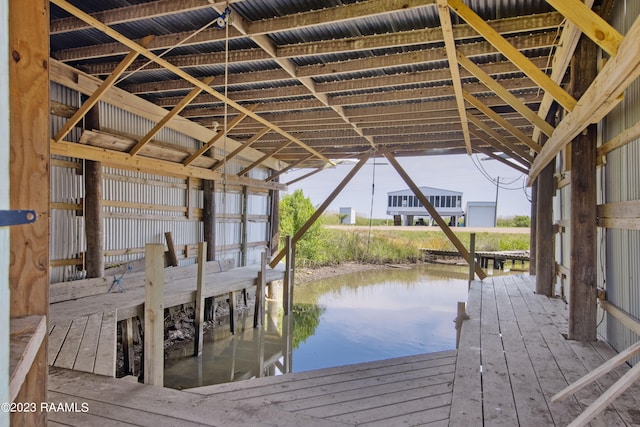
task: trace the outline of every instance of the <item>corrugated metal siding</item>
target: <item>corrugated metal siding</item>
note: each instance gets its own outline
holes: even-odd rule
[[[203,239],[203,226],[199,217],[187,218],[186,208],[188,187],[186,179],[175,178],[105,167],[103,171],[103,197],[106,202],[104,209],[104,248],[108,255],[105,259],[107,265],[123,263],[142,258],[145,244],[150,243],[165,243],[164,233],[170,231],[179,253],[186,245],[195,244]],[[237,267],[241,262],[242,221],[238,219],[243,209],[243,198],[241,187],[221,185],[217,185],[216,200],[218,217],[217,232],[218,259],[233,258]],[[78,258],[87,249],[83,217],[76,214],[76,210],[55,209],[51,216],[51,259],[56,260]],[[51,202],[78,204],[84,199],[84,184],[82,175],[73,167],[51,166]],[[145,135],[155,123],[105,103],[99,103],[101,128],[136,136]],[[255,247],[250,244],[266,240],[266,222],[250,222],[247,230],[248,244],[247,259],[249,263],[259,262],[264,247]],[[169,129],[163,129],[154,139],[194,149],[200,145],[199,141]],[[50,277],[52,283],[84,278],[84,270],[75,266],[52,267]],[[51,99],[69,106],[79,106],[81,101],[78,93],[56,84],[52,84]],[[265,194],[248,194],[249,215],[268,215],[269,197]],[[202,190],[199,185],[191,188],[189,198],[192,209],[203,209]],[[227,163],[226,172],[232,175],[240,171],[249,163],[241,160],[234,160]],[[67,119],[51,116],[52,136],[63,126]],[[268,169],[255,167],[248,175],[256,179],[268,178]],[[77,142],[81,134],[81,128],[76,128],[64,139]],[[195,258],[178,257],[181,265],[195,263]],[[109,202],[125,203],[133,206],[108,206]],[[147,209],[139,204],[152,205],[153,209]],[[71,159],[62,159],[81,163]]]
[[[640,262],[640,231],[609,229],[606,232],[606,284],[609,301],[635,317],[640,319]],[[614,202],[640,199],[640,141],[637,140],[607,155],[605,178],[606,202]],[[604,141],[608,140],[620,132],[634,125],[640,118],[640,82],[636,81],[626,90],[624,99],[606,119],[604,129]],[[636,1],[626,0],[616,2],[612,15],[612,24],[624,35],[640,13],[640,3]],[[639,337],[632,333],[615,319],[609,317],[605,327],[600,330],[616,350],[621,350],[638,341]]]

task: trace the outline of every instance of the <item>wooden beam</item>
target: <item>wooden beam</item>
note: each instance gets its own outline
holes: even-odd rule
[[[473,259],[471,259],[469,251],[464,246],[453,232],[446,222],[442,218],[435,208],[431,205],[429,201],[398,162],[397,161],[392,153],[387,151],[382,153],[396,170],[410,188],[442,230],[456,248],[460,254],[469,264],[473,263],[475,272],[482,281],[487,275],[477,262]]]
[[[504,146],[499,142],[493,138],[486,138],[480,131],[470,128],[470,132],[475,138],[483,143],[488,145],[496,151],[501,152],[508,156],[512,159],[525,166],[529,166],[529,162],[523,159],[517,154],[510,149]],[[474,144],[474,150],[477,146],[477,144]]]
[[[568,110],[572,111],[577,101],[537,67],[525,56],[489,25],[471,9],[460,0],[448,0],[449,6],[463,19],[490,43],[494,46],[506,57],[510,60],[545,91],[550,93],[557,102]]]
[[[206,257],[207,261],[212,261],[216,259],[215,249],[216,247],[216,213],[215,190],[215,181],[209,180],[203,180],[203,208],[202,212],[203,232],[204,240],[207,245],[207,252]]]
[[[597,132],[596,125],[590,125],[572,141],[571,148],[570,233],[570,258],[568,334],[569,339],[584,342],[591,342],[597,340],[597,235],[596,217],[597,193],[596,161],[597,141]],[[581,98],[597,75],[597,47],[583,36],[579,44],[571,68],[571,85],[574,96]]]
[[[273,174],[264,180],[268,182],[273,180],[292,169],[304,162],[309,160],[314,157],[314,156],[310,154],[309,156],[303,157],[298,160],[294,162],[289,164],[286,168]]]
[[[210,170],[215,171],[222,167],[227,162],[239,154],[240,152],[249,147],[263,136],[272,130],[268,127],[264,127],[264,128],[255,134],[248,140],[243,144],[238,147],[233,151],[227,155],[226,155],[224,159],[218,161]],[[313,153],[311,156],[314,157]]]
[[[200,87],[196,87],[189,92],[178,104],[173,107],[171,111],[164,116],[147,134],[143,136],[135,146],[129,152],[131,156],[135,156],[144,146],[146,144],[174,117],[180,113],[202,90]],[[209,85],[214,79],[214,77],[207,77],[202,80],[203,83]]]
[[[9,313],[4,312],[3,328],[10,328],[10,318],[38,315],[46,321],[49,308],[50,163],[49,148],[50,129],[49,124],[49,37],[48,33],[49,5],[47,0],[11,0],[3,3],[3,11],[9,12],[2,17],[4,52],[9,54],[1,60],[8,65],[2,70],[9,73],[2,76],[6,83],[8,105],[3,103],[9,122],[1,123],[6,129],[8,159],[3,159],[3,168],[8,168],[9,183],[3,183],[3,202],[8,200],[10,210],[34,210],[37,215],[36,221],[29,224],[10,227],[3,251],[10,255],[8,270],[3,271],[2,286],[7,290],[2,294],[8,298]],[[14,402],[31,402],[39,409],[32,412],[14,412],[10,414],[10,426],[32,426],[48,424],[46,411],[40,411],[40,402],[47,402],[47,338],[45,329],[45,336],[34,349],[32,363],[26,366],[26,375]],[[4,364],[2,377],[5,385],[9,387],[9,366]]]
[[[313,171],[294,179],[284,184],[288,186],[305,179],[324,170],[323,166],[322,168],[318,168]]]
[[[528,166],[533,159],[533,157],[522,148],[516,145],[494,130],[472,114],[468,114],[468,118],[470,122],[490,136],[496,141],[507,149],[514,153],[517,160],[527,166]]]
[[[474,150],[478,152],[482,153],[520,172],[527,175],[528,170],[521,166],[507,160],[500,156],[496,155],[490,150],[482,147],[474,146]]]
[[[552,6],[575,25],[588,37],[610,55],[615,56],[622,41],[623,37],[617,30],[607,23],[604,19],[594,12],[580,0],[545,0]]]
[[[299,239],[303,236],[312,224],[318,219],[331,203],[340,193],[350,181],[364,165],[371,156],[371,153],[367,153],[360,158],[358,163],[354,166],[340,183],[336,187],[333,191],[327,198],[316,210],[312,215],[300,228],[294,235],[292,238],[292,244],[295,245]],[[271,260],[270,265],[273,269],[285,255],[285,247]]]
[[[93,18],[78,8],[63,0],[51,0],[51,2],[109,36],[135,50],[144,56],[182,78],[201,88],[208,93],[212,94],[221,101],[227,103],[229,107],[233,108],[249,116],[290,140],[328,163],[333,164],[330,160],[320,154],[315,150],[277,126],[254,113],[245,107],[219,93],[209,86],[204,84],[200,81],[183,70],[149,51],[101,22]]]
[[[559,40],[558,46],[552,59],[551,66],[551,79],[557,83],[561,82],[565,75],[578,42],[581,34],[580,29],[569,20],[565,25]],[[550,94],[545,92],[542,101],[538,110],[538,115],[545,118],[554,101]],[[532,137],[533,141],[539,141],[541,129],[535,128]],[[589,8],[593,7],[594,0],[584,0],[584,4]]]
[[[436,0],[414,0],[408,4],[406,1],[388,0],[366,0],[357,3],[330,8],[316,10],[273,18],[260,20],[253,22],[247,22],[246,34],[251,35],[272,33],[277,31],[288,30],[294,28],[303,29],[310,26],[328,24],[326,23],[351,21],[369,16],[395,12],[403,10],[427,7],[434,4]]]
[[[247,174],[251,170],[258,166],[266,160],[272,157],[276,154],[283,150],[287,147],[292,144],[290,141],[285,141],[277,146],[276,148],[268,153],[264,154],[262,158],[258,159],[251,164],[246,167],[237,174],[239,176],[243,176]]]
[[[551,163],[546,167],[541,175],[537,185],[536,242],[536,264],[535,268],[536,272],[536,293],[548,296],[553,296],[555,291],[555,242],[553,220],[553,199],[555,192],[555,181],[554,177],[555,165]],[[552,125],[555,123],[556,109],[552,108],[547,115],[547,121]]]
[[[507,120],[499,115],[488,106],[467,91],[463,90],[463,95],[466,101],[502,127],[528,146],[537,152],[540,151],[541,147],[525,134],[513,125]]]
[[[178,163],[137,156],[132,158],[128,153],[119,152],[63,141],[56,143],[51,141],[51,154],[78,158],[99,161],[106,165],[119,168],[166,176],[174,176],[183,178],[190,177],[213,180],[222,180],[222,174],[203,168],[183,165]],[[226,179],[229,184],[246,185],[259,188],[284,190],[287,186],[277,183],[269,182],[231,175],[227,175]]]
[[[104,102],[156,123],[166,115],[167,110],[117,87],[113,87],[100,99]],[[50,66],[50,77],[51,81],[84,94],[90,95],[99,88],[102,81],[94,77],[55,60],[51,59]],[[165,126],[199,141],[207,141],[215,136],[215,132],[188,119],[188,113],[184,111],[182,115],[178,115]],[[267,166],[273,169],[278,170],[284,167],[279,161],[272,159]],[[257,158],[261,153],[251,149],[245,157],[250,160]],[[232,149],[240,145],[237,141],[228,141],[227,145]]]
[[[439,16],[446,49],[453,86],[464,139],[467,152],[470,156],[472,153],[471,142],[465,104],[462,92],[462,85],[460,77],[460,71],[457,59],[457,55],[450,13],[447,0],[437,0]]]
[[[145,251],[145,292],[144,315],[144,383],[163,387],[164,353],[164,246],[160,244],[147,244]]]
[[[75,126],[94,105],[95,106],[108,89],[114,86],[118,79],[131,64],[140,53],[133,49],[119,64],[113,72],[103,81],[99,87],[82,105],[56,134],[53,138],[55,142],[60,142]],[[139,41],[141,48],[147,46],[153,38],[150,34]]]
[[[532,110],[493,78],[465,56],[458,52],[458,62],[486,86],[494,92],[530,122],[538,127],[546,134],[550,136],[553,132],[554,128],[547,123]],[[537,152],[540,151],[540,146],[528,137],[524,142]]]
[[[598,147],[598,163],[602,163],[602,158],[611,152],[635,140],[640,137],[640,120],[636,124],[622,132],[621,132],[611,139],[605,143]]]
[[[206,152],[219,140],[224,137],[226,138],[227,132],[228,132],[239,124],[243,120],[248,117],[247,113],[237,115],[227,126],[227,128],[220,131],[212,138],[207,142],[199,149],[185,160],[183,163],[185,166],[189,166],[194,161]],[[254,111],[258,107],[257,103],[246,108],[249,111]]]
[[[609,59],[578,103],[573,111],[562,120],[545,146],[541,151],[530,169],[529,182],[533,181],[545,165],[552,161],[559,152],[563,148],[590,124],[598,122],[602,118],[617,105],[626,89],[640,74],[640,25],[640,18],[637,18],[627,33],[619,48],[617,55]]]

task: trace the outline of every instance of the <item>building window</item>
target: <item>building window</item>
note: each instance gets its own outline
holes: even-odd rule
[[[392,207],[393,206],[392,203],[393,196],[388,196],[388,207]]]
[[[461,207],[461,196],[457,196],[456,208],[457,207]]]
[[[429,196],[429,203],[433,206],[435,206],[435,200],[434,196]]]
[[[435,196],[435,207],[440,207],[440,196]]]
[[[446,207],[451,207],[451,201],[452,197],[450,196],[446,196]]]

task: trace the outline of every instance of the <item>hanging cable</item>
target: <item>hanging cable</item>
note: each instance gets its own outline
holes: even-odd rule
[[[368,253],[371,239],[372,229],[373,210],[375,193],[375,180],[376,160],[375,156],[376,155],[372,156],[373,160],[372,176],[371,197],[370,207],[369,224],[368,234],[366,248],[362,258],[362,260],[364,263],[365,257]]]
[[[230,10],[227,5],[224,13],[218,16],[177,43],[158,55],[156,57],[161,58],[176,48],[182,45],[194,37],[201,32],[213,25],[219,28],[222,28],[220,24],[220,19],[226,20],[226,16],[227,16]],[[131,72],[117,80],[116,85],[127,79],[136,73],[147,67],[149,65],[155,61],[149,60]]]
[[[227,183],[227,141],[228,119],[228,85],[229,63],[229,18],[231,13],[228,2],[227,2],[224,19],[225,37],[225,51],[224,74],[224,101],[223,134],[223,158],[222,175],[223,191],[222,195],[223,215],[226,219],[226,205]],[[223,232],[222,239],[222,250],[226,249],[226,232]],[[215,154],[215,147],[212,148]],[[245,205],[242,209],[246,209]]]

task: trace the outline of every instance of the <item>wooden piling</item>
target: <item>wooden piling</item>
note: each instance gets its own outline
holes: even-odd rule
[[[265,292],[266,280],[266,252],[261,253],[261,269],[258,275],[256,282],[256,288],[254,308],[254,327],[258,327],[263,325],[264,313]]]
[[[145,285],[144,332],[144,384],[163,386],[164,354],[164,244],[147,244],[145,248],[145,263],[146,281]]]
[[[285,250],[286,256],[285,265],[285,269],[283,283],[283,303],[284,315],[290,314],[292,306],[292,288],[293,284],[291,278],[292,280],[291,269],[291,258],[292,254],[291,247],[292,241],[291,236],[286,236]]]
[[[177,267],[178,265],[178,261],[172,236],[172,232],[165,232],[165,237],[168,249],[168,265],[171,266]]]
[[[124,369],[125,374],[136,375],[135,368],[135,359],[133,329],[133,318],[128,318],[121,323],[122,329],[122,341],[124,360]]]
[[[469,287],[471,282],[471,281],[475,280],[475,247],[476,233],[470,233],[470,259],[474,262],[469,262]]]
[[[204,306],[205,300],[203,292],[204,282],[207,251],[207,242],[200,242],[198,245],[198,261],[197,283],[195,307],[195,316],[194,323],[196,336],[194,342],[194,356],[200,356],[202,353],[203,342],[204,312]]]

